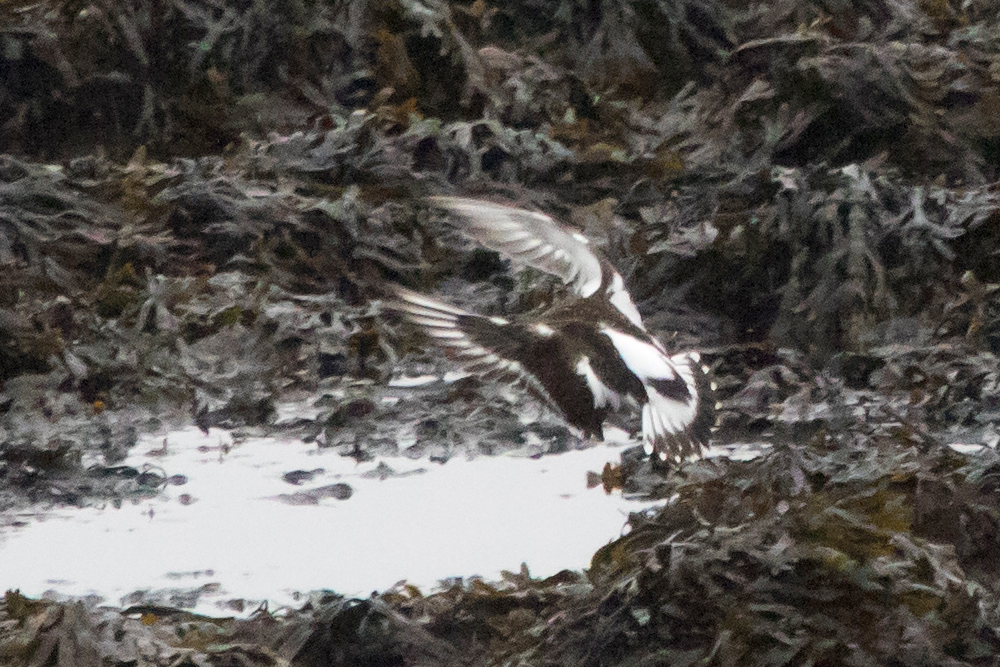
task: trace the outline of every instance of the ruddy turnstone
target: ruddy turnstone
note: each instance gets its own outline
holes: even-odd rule
[[[642,410],[642,436],[647,452],[663,460],[678,461],[701,452],[702,438],[698,430],[711,413],[704,387],[708,384],[696,352],[670,355],[660,341],[648,333],[619,272],[589,244],[583,234],[560,225],[548,215],[480,200],[451,197],[432,197],[429,202],[453,214],[462,223],[456,226],[461,233],[518,264],[532,267],[560,278],[577,297],[524,321],[477,315],[401,287],[394,287],[396,299],[386,305],[401,313],[469,371],[519,377],[586,437],[603,438],[603,424],[609,412],[631,405]]]

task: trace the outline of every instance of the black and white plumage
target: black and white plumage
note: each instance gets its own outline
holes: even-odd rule
[[[560,277],[576,297],[524,322],[476,315],[415,292],[397,287],[395,301],[388,305],[424,330],[436,343],[470,371],[525,379],[531,388],[587,436],[603,438],[603,423],[608,414],[631,405],[642,410],[643,441],[648,452],[676,461],[701,452],[702,442],[694,427],[705,421],[708,411],[703,389],[706,384],[698,353],[669,355],[661,343],[647,332],[620,274],[590,246],[584,235],[563,227],[547,215],[480,200],[435,196],[429,201],[459,218],[458,231],[511,260]]]

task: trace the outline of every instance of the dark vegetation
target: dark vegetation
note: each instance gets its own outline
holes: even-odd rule
[[[395,451],[399,425],[413,426],[422,451],[432,458],[526,446],[520,409],[477,379],[381,402],[390,374],[446,367],[378,309],[386,279],[433,291],[486,312],[523,311],[550,297],[552,286],[532,275],[518,280],[495,257],[455,243],[419,201],[427,193],[490,194],[556,213],[586,231],[625,273],[647,321],[673,348],[702,348],[720,387],[719,443],[768,440],[773,452],[752,462],[700,461],[661,477],[631,458],[603,472],[605,486],[672,498],[660,513],[633,517],[632,533],[597,553],[589,574],[564,573],[540,582],[523,572],[495,585],[472,580],[430,596],[405,587],[361,601],[326,595],[279,619],[263,612],[246,621],[208,620],[161,607],[110,610],[85,602],[41,602],[8,593],[0,609],[0,663],[16,665],[531,664],[988,665],[1000,651],[1000,495],[996,454],[958,455],[944,445],[958,441],[997,445],[1000,416],[1000,25],[997,4],[982,0],[721,3],[711,0],[456,2],[41,1],[0,4],[0,365],[0,507],[36,502],[83,504],[154,493],[170,479],[118,465],[141,431],[185,418],[207,427],[289,431],[358,458]],[[276,426],[276,403],[317,396],[320,416]],[[531,428],[551,452],[575,445],[558,420],[547,417]]]

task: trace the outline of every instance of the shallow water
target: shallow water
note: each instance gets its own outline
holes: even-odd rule
[[[325,588],[349,595],[366,595],[406,579],[427,591],[444,578],[475,575],[498,580],[501,570],[518,570],[524,561],[534,576],[548,576],[561,570],[586,568],[594,551],[622,533],[629,512],[650,506],[586,487],[586,472],[617,461],[624,444],[608,444],[536,459],[499,456],[435,463],[404,458],[383,458],[364,464],[299,441],[258,437],[234,444],[227,432],[213,429],[208,435],[194,428],[142,440],[125,464],[140,468],[148,464],[187,478],[186,484],[168,486],[158,497],[117,508],[64,509],[22,517],[26,525],[5,528],[0,539],[0,586],[35,597],[49,591],[59,595],[96,595],[113,604],[128,604],[134,591],[202,589],[200,596],[174,597],[172,603],[218,614],[230,600],[269,601],[271,606],[297,603],[300,593]],[[344,482],[354,490],[349,500],[307,496],[305,491]],[[298,487],[282,479],[285,472],[323,470]],[[382,479],[365,477],[381,464],[407,475]]]

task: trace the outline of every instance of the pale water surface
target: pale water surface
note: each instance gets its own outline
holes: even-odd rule
[[[158,497],[116,508],[63,509],[24,517],[26,525],[0,531],[0,590],[19,588],[23,594],[98,595],[111,604],[125,604],[133,591],[207,587],[194,606],[200,611],[219,614],[228,600],[269,601],[270,606],[299,603],[301,592],[327,588],[348,595],[367,595],[405,579],[429,591],[443,578],[476,575],[492,580],[527,563],[533,576],[547,576],[566,568],[586,568],[594,551],[622,533],[629,512],[650,506],[586,487],[586,471],[599,472],[607,461],[617,462],[624,444],[611,444],[539,458],[479,457],[472,460],[453,459],[444,464],[404,458],[384,458],[362,464],[300,441],[256,437],[235,444],[227,432],[214,429],[207,435],[195,428],[144,439],[125,463],[134,467],[156,466],[168,475],[185,474],[188,483],[167,487]],[[350,499],[321,498],[315,505],[290,503],[287,495],[341,482],[354,488]],[[284,472],[324,469],[299,487],[282,480]],[[381,463],[407,475],[380,479],[363,477]]]

